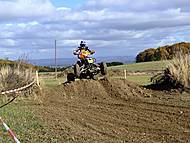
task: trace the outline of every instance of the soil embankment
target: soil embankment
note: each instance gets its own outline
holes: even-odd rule
[[[56,137],[57,142],[74,142],[79,143],[90,142],[88,143],[97,142],[135,142],[139,143],[165,142],[169,143],[180,142],[188,143],[190,139],[190,99],[189,95],[183,95],[183,96],[167,94],[163,92],[156,92],[142,88],[136,85],[120,79],[114,79],[106,78],[98,81],[90,80],[80,80],[72,83],[60,85],[50,92],[46,92],[46,97],[40,112],[44,120],[49,126],[49,128]]]

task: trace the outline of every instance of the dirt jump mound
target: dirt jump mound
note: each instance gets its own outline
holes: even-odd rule
[[[127,99],[128,97],[137,96],[142,96],[146,95],[146,94],[141,87],[140,87],[135,84],[129,82],[123,79],[115,79],[107,78],[108,77],[98,80],[88,80],[86,79],[80,80],[63,85],[62,85],[59,87],[58,87],[57,91],[59,95],[68,96],[74,97],[75,96],[95,98],[102,98],[100,97],[107,98],[105,97],[118,98]]]
[[[137,85],[122,79],[105,78],[100,80],[88,80],[84,79],[73,82],[67,84],[63,84],[55,88],[50,92],[46,94],[46,99],[43,105],[39,111],[41,111],[41,115],[46,123],[47,123],[51,132],[51,137],[54,137],[58,142],[81,143],[103,142],[107,143],[108,142],[114,143],[133,142],[137,143],[142,142],[150,143],[155,142],[189,142],[189,136],[190,130],[189,126],[190,120],[190,109],[184,106],[189,105],[189,101],[184,102],[178,99],[178,96],[174,97],[170,95],[166,96],[161,94],[158,97],[157,92],[150,98],[144,98],[144,96],[150,92],[152,92]],[[166,100],[167,96],[170,100]]]

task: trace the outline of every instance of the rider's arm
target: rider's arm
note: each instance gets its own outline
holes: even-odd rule
[[[74,55],[78,55],[80,51],[80,49],[78,48],[74,50],[73,53]]]
[[[94,50],[90,50],[87,46],[86,49],[87,50],[92,54],[96,53],[95,52]]]
[[[96,52],[93,50],[88,49],[91,54],[94,54]]]

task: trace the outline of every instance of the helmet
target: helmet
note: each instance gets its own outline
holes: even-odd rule
[[[80,47],[86,47],[86,42],[85,41],[81,41],[80,43]]]

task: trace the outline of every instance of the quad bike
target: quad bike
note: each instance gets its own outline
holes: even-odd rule
[[[78,60],[76,64],[74,66],[74,74],[69,73],[67,76],[67,80],[70,81],[74,81],[76,77],[77,78],[81,78],[80,79],[84,78],[87,79],[87,78],[92,79],[96,79],[98,74],[101,73],[99,74],[106,75],[107,73],[107,66],[105,62],[101,62],[100,64],[95,63],[96,61],[96,59],[91,57],[86,57],[86,58],[82,60]]]

